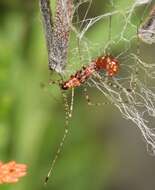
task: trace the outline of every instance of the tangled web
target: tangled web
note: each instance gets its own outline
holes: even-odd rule
[[[114,77],[110,77],[106,76],[106,73],[101,72],[97,72],[87,81],[86,85],[96,89],[106,97],[108,101],[116,106],[119,110],[124,118],[132,121],[140,130],[147,144],[148,150],[151,150],[151,153],[155,153],[155,131],[153,127],[153,124],[155,116],[155,85],[154,87],[155,79],[155,64],[152,59],[145,60],[145,56],[141,55],[140,47],[144,44],[137,39],[137,29],[144,15],[144,11],[147,14],[151,5],[145,4],[151,1],[131,0],[127,2],[123,0],[119,1],[110,0],[105,3],[105,0],[103,3],[91,0],[80,0],[75,4],[74,17],[72,27],[73,34],[70,36],[75,40],[71,40],[69,52],[68,65],[64,77],[69,76],[75,72],[77,68],[81,68],[81,65],[88,65],[91,61],[94,58],[102,55],[111,54],[119,60],[119,73]],[[102,14],[93,16],[92,13],[95,14],[95,4],[97,7],[97,3],[102,9]],[[72,41],[77,42],[76,45],[71,43]],[[151,45],[146,47],[150,49]],[[148,8],[146,11],[146,5]]]

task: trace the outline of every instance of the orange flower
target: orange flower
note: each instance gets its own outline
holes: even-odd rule
[[[0,160],[0,184],[7,183],[14,183],[18,182],[19,178],[24,176],[26,175],[26,171],[27,167],[25,164],[18,164],[14,161],[11,161],[5,164],[3,164]]]

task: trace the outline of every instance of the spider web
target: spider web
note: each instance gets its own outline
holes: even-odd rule
[[[155,117],[155,85],[154,87],[155,79],[155,63],[150,58],[146,59],[141,53],[140,48],[142,43],[137,39],[137,26],[139,26],[142,18],[145,17],[144,13],[148,14],[149,9],[145,8],[150,6],[150,0],[130,0],[127,2],[123,0],[119,1],[110,0],[105,3],[105,2],[89,0],[79,0],[81,1],[76,1],[74,9],[74,17],[72,27],[73,32],[71,36],[68,60],[68,65],[64,77],[67,77],[72,74],[83,65],[88,65],[91,61],[95,57],[107,54],[111,54],[119,60],[120,67],[118,75],[111,78],[105,75],[107,73],[95,73],[87,82],[87,86],[97,89],[108,101],[113,103],[119,110],[124,118],[132,121],[140,130],[146,142],[148,149],[151,153],[155,153],[155,129],[153,125]],[[97,4],[102,7],[102,13],[99,15],[92,16],[93,13]],[[97,35],[96,37],[96,31],[99,31]],[[151,46],[146,46],[150,49]],[[73,41],[77,43],[72,43]]]

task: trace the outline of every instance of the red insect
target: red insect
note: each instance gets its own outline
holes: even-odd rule
[[[84,67],[80,70],[75,73],[75,75],[71,75],[70,79],[60,84],[62,89],[65,90],[67,90],[71,88],[77,87],[81,85],[90,77],[91,77],[94,72],[96,72],[104,70],[107,72],[108,76],[112,77],[113,76],[118,72],[119,66],[118,60],[114,58],[114,57],[110,55],[105,55],[107,56],[101,56],[92,61],[87,67]]]
[[[71,75],[69,79],[66,81],[59,83],[60,87],[64,90],[73,89],[80,86],[84,83],[85,83],[87,79],[91,77],[95,72],[104,71],[106,72],[108,76],[112,77],[113,76],[117,73],[119,68],[119,64],[118,60],[111,55],[107,55],[105,56],[101,56],[92,61],[88,66],[84,67],[82,67],[82,69],[78,71],[73,75]],[[53,168],[58,157],[61,151],[66,137],[68,132],[68,121],[70,117],[71,119],[73,107],[73,101],[74,91],[73,91],[71,104],[70,109],[67,102],[66,97],[63,92],[63,98],[64,96],[66,110],[67,116],[65,130],[62,140],[56,153],[55,157],[53,161],[50,169],[45,179],[45,184],[46,184],[53,170]],[[89,98],[87,96],[86,98],[90,104]]]

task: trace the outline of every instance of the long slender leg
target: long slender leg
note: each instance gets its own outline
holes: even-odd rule
[[[113,83],[106,78],[103,80],[103,78],[99,75],[96,73],[93,77],[97,79],[98,81],[102,83],[106,83],[109,86],[113,88],[118,89],[118,90],[123,92],[123,91],[127,93],[133,93],[136,87],[136,83],[135,82],[132,84],[132,88],[124,88],[115,82],[116,83]],[[89,106],[102,106],[110,104],[114,104],[113,100],[112,102],[105,102],[97,103],[99,102],[95,103],[94,102],[92,103],[91,101],[87,91],[87,89],[85,86],[84,90],[85,98]],[[124,100],[118,103],[124,103],[128,104],[130,103],[126,100]]]
[[[87,91],[87,89],[85,86],[84,90],[85,98],[87,102],[88,105],[91,106],[103,106],[109,104],[113,104],[110,102],[106,102],[98,103],[100,102],[95,103],[91,102],[90,98]]]

